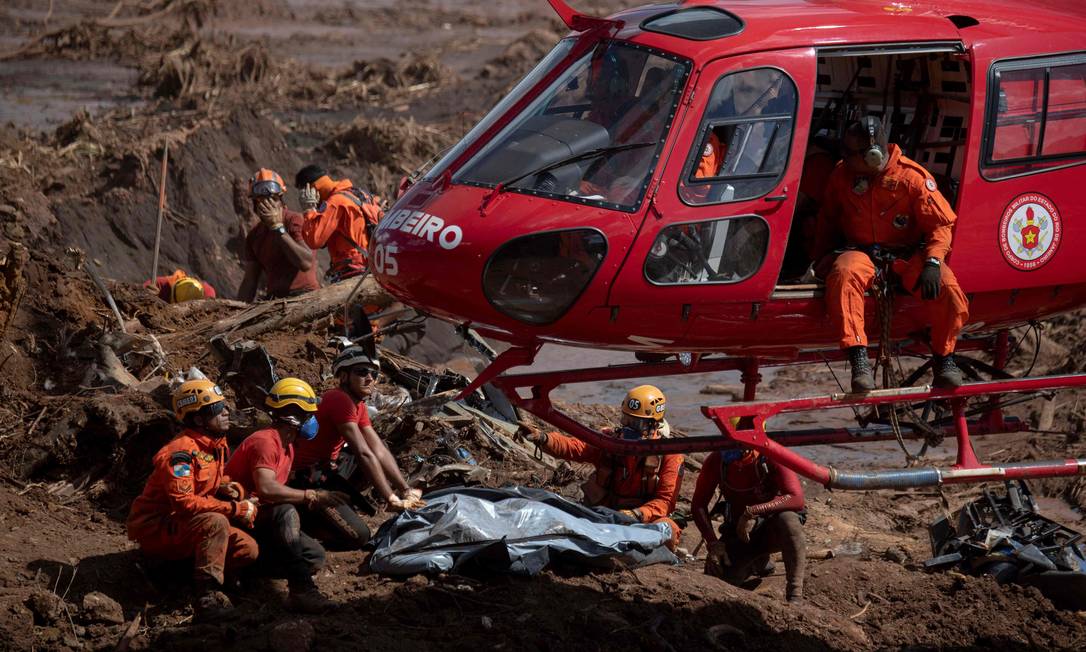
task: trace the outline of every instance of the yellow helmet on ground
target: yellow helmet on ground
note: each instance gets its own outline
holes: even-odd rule
[[[293,405],[298,407],[307,412],[317,412],[318,399],[314,389],[306,382],[297,378],[283,378],[274,384],[265,399],[265,405],[271,408],[278,409]]]
[[[183,421],[188,416],[195,413],[208,406],[214,405],[225,401],[222,391],[216,384],[206,379],[197,379],[184,382],[174,393],[172,397],[172,406],[177,419]]]
[[[630,390],[623,401],[622,412],[627,415],[638,418],[651,419],[658,422],[664,419],[666,407],[666,400],[663,393],[656,387],[651,385],[641,385]]]
[[[204,288],[202,283],[197,279],[190,277],[184,277],[174,283],[171,292],[171,303],[179,303],[187,301],[205,298]]]

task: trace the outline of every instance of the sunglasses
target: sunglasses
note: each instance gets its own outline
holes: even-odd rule
[[[368,377],[375,381],[380,377],[380,372],[376,370],[361,368],[355,368],[351,370],[351,374],[361,377]]]

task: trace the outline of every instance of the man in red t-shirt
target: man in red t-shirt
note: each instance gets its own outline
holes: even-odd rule
[[[768,568],[770,553],[782,551],[786,572],[786,597],[789,602],[802,601],[806,556],[802,527],[806,518],[803,490],[798,477],[794,472],[770,460],[753,450],[736,449],[711,453],[704,461],[691,502],[694,522],[708,545],[705,572],[737,585]],[[725,508],[725,519],[720,529],[723,540],[719,540],[712,524],[709,503],[718,489]]]
[[[316,434],[317,397],[311,386],[298,378],[284,378],[273,385],[265,400],[274,422],[274,427],[252,433],[239,445],[226,466],[227,472],[243,489],[245,494],[256,496],[261,504],[253,533],[262,550],[256,566],[271,576],[287,578],[289,587],[288,606],[303,613],[321,613],[332,605],[320,592],[311,577],[324,565],[324,547],[302,529],[299,508],[307,512],[326,510],[349,509],[347,496],[341,493],[310,489],[302,490],[287,487],[287,482],[293,459],[293,443],[297,438],[310,439]],[[362,523],[366,537],[361,543],[368,541],[368,528]]]
[[[326,466],[334,470],[341,449],[346,442],[357,457],[366,478],[371,482],[378,496],[391,510],[416,509],[426,505],[421,499],[421,492],[408,486],[391,453],[372,427],[364,400],[371,395],[380,373],[379,362],[369,356],[362,347],[352,345],[346,348],[338,355],[333,364],[333,372],[339,384],[338,388],[327,391],[322,395],[317,414],[319,430],[313,441],[299,442],[293,467],[295,474],[306,475],[314,467]]]
[[[320,285],[317,278],[315,252],[304,242],[303,233],[304,219],[301,214],[286,209],[283,198],[286,192],[282,179],[273,171],[261,168],[249,181],[249,195],[253,210],[260,220],[247,235],[243,255],[245,262],[245,274],[238,291],[238,299],[251,302],[255,299],[261,275],[265,280],[265,294],[270,298],[278,298],[300,294],[318,289]]]

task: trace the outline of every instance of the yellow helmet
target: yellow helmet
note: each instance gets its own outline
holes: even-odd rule
[[[192,300],[205,298],[204,288],[201,282],[194,278],[186,276],[180,279],[173,284],[171,295],[171,303],[179,303]]]
[[[172,397],[172,406],[177,419],[183,421],[188,416],[208,406],[223,402],[224,398],[221,389],[214,383],[206,379],[196,379],[184,382],[174,393]]]
[[[641,385],[630,390],[623,401],[622,412],[627,415],[638,418],[646,418],[659,422],[664,419],[666,407],[666,400],[663,393],[656,387],[651,385]]]
[[[265,399],[265,405],[271,408],[284,408],[290,405],[294,405],[307,412],[317,412],[318,399],[316,393],[309,384],[299,378],[283,378],[274,384]]]

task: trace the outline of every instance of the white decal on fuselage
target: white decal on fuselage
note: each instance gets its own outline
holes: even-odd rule
[[[405,209],[401,209],[394,212],[381,221],[378,232],[387,232],[396,230],[425,239],[432,243],[436,241],[443,249],[450,250],[455,249],[461,242],[464,234],[458,225],[446,225],[443,218],[420,211]]]

